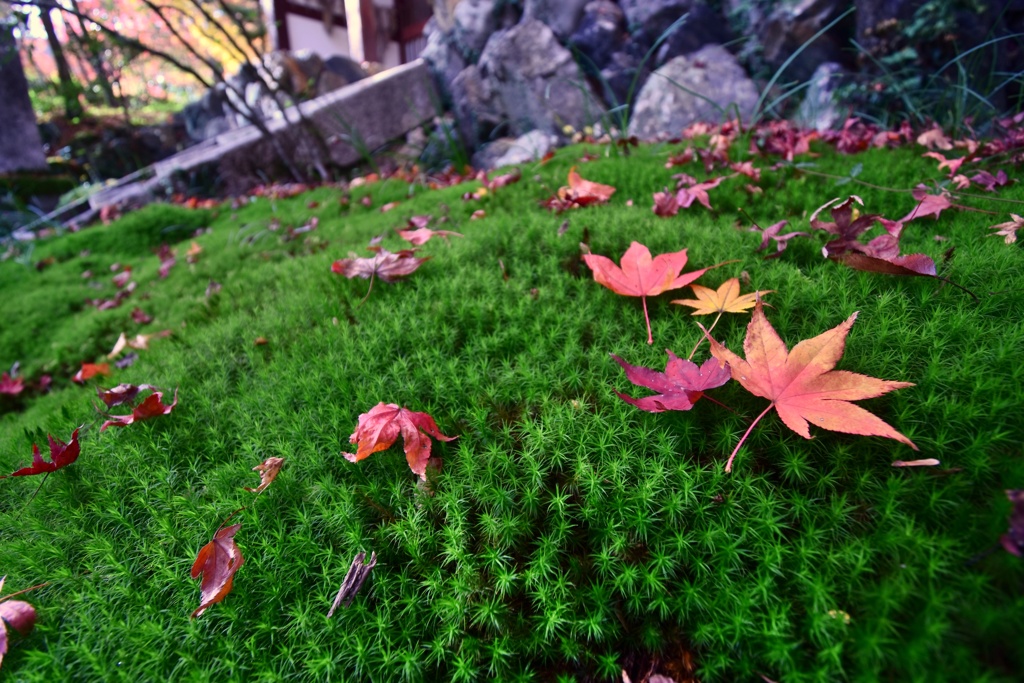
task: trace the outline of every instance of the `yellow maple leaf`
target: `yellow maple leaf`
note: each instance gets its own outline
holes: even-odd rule
[[[775,290],[759,291],[747,294],[740,295],[740,286],[738,278],[731,278],[722,284],[716,291],[704,286],[694,284],[690,285],[698,299],[674,300],[670,303],[688,306],[694,308],[692,315],[699,315],[720,314],[725,312],[742,313],[749,311],[755,304],[759,296],[769,293]]]

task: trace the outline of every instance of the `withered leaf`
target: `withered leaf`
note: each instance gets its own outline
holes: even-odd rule
[[[254,488],[246,487],[243,490],[257,494],[262,493],[275,479],[286,459],[279,457],[269,457],[260,464],[253,467],[252,470],[260,472],[261,481],[259,486]]]
[[[202,575],[201,588],[201,604],[192,614],[190,618],[196,618],[212,605],[222,601],[232,589],[234,575],[244,562],[244,558],[234,540],[235,535],[240,529],[241,523],[218,529],[213,539],[200,550],[191,570],[191,577],[195,579]]]

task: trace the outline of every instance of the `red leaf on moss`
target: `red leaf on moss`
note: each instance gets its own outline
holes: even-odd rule
[[[381,247],[369,247],[369,250],[375,252],[374,257],[356,257],[353,253],[349,258],[336,261],[331,266],[332,272],[350,278],[359,277],[367,279],[374,275],[385,282],[393,282],[414,272],[421,264],[432,257],[415,257],[415,249],[403,250],[393,253]]]
[[[779,234],[782,228],[788,224],[788,220],[782,220],[766,228],[762,229],[755,225],[749,231],[760,233],[762,240],[756,251],[762,251],[766,249],[772,240],[776,245],[776,251],[765,256],[765,259],[777,258],[786,248],[788,240],[798,236],[808,236],[808,233],[796,231],[783,234]]]
[[[108,390],[103,390],[97,386],[97,392],[99,397],[109,409],[111,408],[134,400],[141,391],[150,390],[155,390],[156,388],[149,384],[135,385],[123,383]]]
[[[175,390],[174,398],[171,404],[163,404],[163,392],[155,391],[137,406],[133,410],[131,414],[122,416],[109,416],[108,420],[103,423],[100,429],[101,432],[111,426],[118,427],[123,427],[159,416],[170,414],[177,403],[177,390]]]
[[[81,369],[73,376],[72,381],[80,384],[84,384],[88,380],[96,376],[110,376],[110,367],[109,363],[94,364],[90,363],[83,363]]]
[[[430,436],[443,441],[450,441],[457,437],[444,436],[439,430],[433,418],[427,413],[411,411],[395,404],[386,404],[382,402],[369,411],[359,416],[356,430],[350,437],[350,443],[359,444],[356,454],[341,453],[348,461],[357,462],[376,452],[389,448],[397,439],[400,434],[403,438],[405,454],[411,470],[422,479],[426,480],[426,470],[431,450]]]
[[[36,612],[33,606],[26,602],[17,600],[7,600],[0,597],[0,665],[8,650],[8,635],[7,628],[8,624],[23,637],[28,635],[34,627],[36,619]],[[2,591],[6,576],[0,579],[0,591]]]
[[[591,270],[595,281],[620,295],[641,297],[643,304],[649,337],[648,344],[653,343],[646,303],[646,296],[655,296],[664,292],[684,287],[697,279],[712,267],[681,274],[687,262],[687,250],[659,255],[653,258],[647,247],[634,241],[621,259],[621,268],[605,256],[590,254],[583,255],[583,259]]]
[[[420,246],[428,241],[435,236],[441,237],[447,242],[449,237],[463,237],[461,233],[445,230],[434,230],[425,227],[412,230],[400,230],[396,229],[396,233],[404,240],[415,246]]]
[[[15,396],[19,395],[24,389],[23,378],[11,378],[9,374],[5,372],[0,377],[0,394]]]
[[[8,476],[12,477],[27,476],[50,473],[67,466],[76,461],[80,454],[80,446],[78,442],[79,429],[76,427],[68,443],[55,439],[52,435],[48,435],[51,462],[44,461],[37,445],[33,443],[33,460],[32,465],[17,470]]]
[[[244,558],[234,540],[235,534],[240,530],[241,524],[237,524],[217,530],[213,539],[200,550],[191,570],[191,576],[194,580],[202,575],[201,588],[201,604],[192,614],[190,618],[196,618],[212,605],[222,601],[232,589],[234,575],[244,563]]]
[[[912,195],[919,203],[912,211],[902,218],[899,222],[904,223],[914,220],[926,217],[931,216],[937,219],[940,215],[942,211],[952,206],[948,192],[944,190],[940,190],[939,194],[928,194],[926,185],[920,184],[913,190]]]
[[[790,351],[765,317],[762,305],[758,301],[744,341],[745,360],[708,336],[713,356],[729,366],[733,378],[752,394],[768,399],[771,403],[754,421],[741,440],[740,445],[757,422],[773,407],[786,426],[806,439],[810,439],[809,423],[830,430],[849,434],[881,436],[899,441],[917,450],[912,441],[876,416],[850,401],[876,397],[898,389],[913,386],[912,383],[883,380],[853,372],[832,370],[844,352],[846,338],[856,318],[856,313],[836,327],[813,338],[801,341]],[[725,466],[728,473],[739,447],[739,443]]]
[[[631,365],[612,353],[612,358],[625,370],[628,380],[634,384],[659,392],[658,395],[636,399],[616,391],[616,396],[644,411],[655,413],[670,410],[684,411],[690,409],[703,395],[704,391],[721,386],[730,379],[730,371],[713,358],[709,358],[703,365],[699,366],[687,359],[680,359],[671,351],[666,349],[669,358],[664,372]]]

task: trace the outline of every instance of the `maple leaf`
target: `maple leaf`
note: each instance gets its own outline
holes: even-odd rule
[[[796,231],[780,235],[781,229],[789,224],[787,220],[783,220],[763,229],[755,225],[748,229],[752,232],[760,232],[762,239],[761,243],[757,250],[758,252],[766,249],[771,241],[776,242],[776,252],[765,256],[765,259],[770,259],[778,257],[786,248],[788,240],[798,236],[809,236],[809,234],[804,232]]]
[[[0,376],[0,394],[15,396],[19,395],[24,389],[23,378],[13,378],[6,372]]]
[[[160,260],[159,275],[161,279],[168,277],[170,271],[176,264],[175,251],[165,243],[158,249],[155,252]]]
[[[198,262],[199,256],[203,253],[203,249],[196,241],[192,241],[189,248],[186,253],[186,262],[193,265]]]
[[[10,600],[6,598],[0,598],[0,665],[2,665],[3,659],[8,650],[8,633],[7,628],[8,624],[23,637],[28,635],[34,627],[36,619],[36,612],[33,606],[26,602],[17,600]],[[0,591],[2,591],[6,576],[0,578]],[[26,591],[21,591],[11,595],[16,595]]]
[[[618,397],[644,411],[655,413],[670,410],[684,411],[690,409],[702,395],[704,391],[721,386],[729,380],[730,372],[712,357],[699,366],[687,359],[680,359],[671,350],[665,349],[669,357],[664,372],[658,372],[651,369],[631,365],[616,355],[611,354],[613,359],[625,370],[628,380],[634,384],[659,392],[658,395],[636,399],[615,391]]]
[[[1024,557],[1024,490],[1006,490],[1006,495],[1013,505],[1013,509],[1010,516],[1008,531],[1000,537],[1001,545],[1010,553],[1019,557]]]
[[[234,575],[244,562],[244,557],[234,541],[235,534],[240,530],[241,524],[236,524],[229,527],[223,527],[217,531],[213,539],[200,550],[191,570],[191,577],[195,579],[202,575],[201,588],[201,604],[192,614],[191,618],[196,618],[212,605],[222,601],[232,589]]]
[[[772,292],[773,290],[756,291],[752,293],[741,295],[739,279],[734,277],[726,281],[716,290],[694,284],[689,285],[698,299],[674,300],[670,303],[691,307],[695,309],[690,315],[701,315],[718,314],[727,312],[738,313],[744,313],[754,306],[760,296]]]
[[[32,465],[17,470],[11,474],[0,478],[27,476],[50,473],[74,463],[80,455],[80,447],[78,440],[79,428],[76,428],[73,433],[69,442],[67,443],[48,435],[51,462],[45,462],[36,443],[32,445],[33,457]]]
[[[431,257],[415,257],[415,249],[401,250],[393,253],[381,247],[374,246],[368,248],[376,254],[372,257],[358,257],[351,253],[349,258],[336,261],[331,266],[332,272],[349,278],[358,277],[367,279],[373,276],[390,283],[409,275]]]
[[[677,215],[680,207],[675,194],[667,192],[657,192],[653,194],[654,203],[652,210],[654,214],[660,217],[671,217]]]
[[[982,170],[970,178],[971,181],[981,186],[987,191],[994,192],[997,187],[1007,186],[1010,182],[1004,170],[1000,170],[994,177],[990,172]]]
[[[105,431],[109,426],[123,427],[159,416],[170,414],[177,403],[177,390],[176,388],[172,404],[166,404],[162,402],[163,392],[155,391],[132,410],[132,414],[120,416],[107,416],[110,418],[101,425],[100,432]]]
[[[989,229],[997,230],[989,235],[994,236],[1004,236],[1005,243],[1009,245],[1015,243],[1017,239],[1016,232],[1024,227],[1024,218],[1016,214],[1010,214],[1012,219],[1011,221],[991,226]]]
[[[72,381],[83,384],[88,380],[98,375],[106,376],[110,376],[110,365],[107,363],[98,364],[82,363],[81,369],[73,376]]]
[[[423,227],[413,230],[400,230],[396,229],[396,233],[404,240],[415,246],[420,246],[428,241],[435,236],[441,237],[447,242],[449,237],[463,237],[461,233],[445,230],[439,230],[435,231],[425,227]]]
[[[131,278],[132,270],[131,266],[125,266],[124,270],[113,277],[112,280],[116,287],[120,289],[126,286],[129,282]]]
[[[648,344],[653,344],[653,340],[645,297],[653,296],[688,285],[714,266],[690,272],[684,275],[680,274],[687,262],[687,250],[659,255],[653,258],[648,248],[634,240],[621,259],[621,268],[604,255],[587,254],[582,257],[592,272],[595,281],[620,295],[640,297],[642,301],[648,333]]]
[[[695,184],[689,187],[684,187],[679,189],[676,195],[676,200],[680,208],[689,208],[695,200],[709,210],[713,209],[712,208],[709,201],[707,190],[715,188],[724,180],[733,176],[722,176],[709,181]]]
[[[856,312],[838,326],[813,338],[801,341],[790,352],[764,315],[762,305],[757,303],[744,340],[745,361],[709,336],[712,355],[722,363],[728,363],[733,378],[752,394],[768,399],[771,403],[752,423],[730,456],[725,469],[729,473],[738,450],[755,425],[774,407],[786,427],[810,440],[808,422],[829,430],[852,434],[881,436],[902,442],[917,450],[912,441],[876,416],[849,401],[876,397],[897,389],[914,386],[910,383],[883,380],[847,371],[832,370],[845,349],[845,339],[857,316]]]
[[[139,324],[147,324],[153,321],[153,318],[147,314],[139,307],[136,307],[132,310],[131,315],[133,321]]]
[[[111,408],[134,400],[140,392],[148,390],[155,391],[157,387],[147,384],[135,385],[126,383],[122,383],[108,390],[103,390],[97,386],[97,394],[107,407]]]
[[[259,494],[269,486],[273,482],[280,470],[285,460],[284,458],[276,457],[269,457],[260,464],[253,467],[252,470],[260,472],[261,481],[259,486],[254,488],[244,487],[246,491]]]
[[[583,179],[576,171],[576,167],[572,166],[568,174],[568,185],[561,187],[555,195],[541,204],[558,213],[567,209],[584,207],[593,204],[606,203],[616,191],[615,187],[594,182]]]
[[[920,184],[913,190],[912,195],[919,203],[912,211],[902,218],[899,222],[904,223],[917,219],[929,216],[933,216],[937,219],[942,211],[952,206],[948,192],[941,190],[938,195],[928,194],[926,185]]]
[[[412,411],[394,404],[386,404],[382,402],[359,416],[356,430],[350,437],[350,443],[359,444],[356,454],[342,453],[345,458],[354,463],[362,460],[374,453],[387,449],[396,441],[399,435],[403,437],[405,454],[411,470],[422,479],[426,481],[426,470],[431,450],[430,436],[445,441],[450,441],[457,437],[449,437],[442,434],[431,416],[426,413]]]
[[[936,125],[932,128],[920,134],[916,140],[917,144],[925,147],[931,150],[937,149],[946,150],[952,150],[953,146],[949,139],[944,133],[941,128]]]

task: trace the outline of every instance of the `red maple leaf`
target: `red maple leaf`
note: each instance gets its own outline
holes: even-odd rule
[[[712,210],[707,192],[707,190],[715,188],[724,180],[733,177],[733,175],[717,177],[711,180],[695,184],[689,187],[685,187],[679,188],[676,196],[676,200],[681,208],[689,208],[695,200],[709,210]]]
[[[23,378],[13,378],[6,372],[0,376],[0,394],[15,396],[19,395],[24,389]]]
[[[0,665],[8,650],[8,638],[7,625],[9,625],[23,637],[28,635],[34,627],[36,619],[36,612],[33,606],[26,602],[17,600],[9,600],[8,598],[26,591],[20,591],[0,599]],[[2,591],[6,577],[0,577],[0,591]]]
[[[724,471],[731,471],[732,463],[740,447],[756,424],[774,407],[786,427],[810,440],[809,423],[830,430],[849,434],[881,436],[902,442],[917,450],[912,441],[876,416],[849,401],[877,397],[897,389],[914,386],[910,383],[883,380],[847,371],[832,370],[844,352],[846,338],[857,316],[853,314],[844,323],[813,338],[801,341],[790,351],[765,317],[762,304],[758,301],[744,341],[745,360],[732,352],[709,336],[712,355],[724,364],[728,364],[733,378],[752,394],[770,400],[770,404],[751,424],[730,456]]]
[[[777,258],[786,248],[788,240],[798,236],[808,236],[808,233],[796,231],[780,235],[781,229],[789,224],[787,220],[782,220],[766,228],[762,229],[755,224],[749,231],[761,233],[762,242],[756,251],[761,251],[766,249],[771,241],[776,242],[776,252],[766,255],[765,259]]]
[[[1024,490],[1006,490],[1006,494],[1013,506],[1010,517],[1008,531],[999,538],[1002,545],[1007,551],[1019,557],[1024,556]]]
[[[234,575],[244,562],[244,558],[234,540],[235,534],[240,530],[241,524],[236,524],[229,527],[223,527],[217,531],[213,539],[200,550],[191,570],[191,577],[195,579],[202,575],[201,588],[201,604],[192,614],[190,618],[196,618],[212,605],[222,601],[232,589]]]
[[[568,185],[560,188],[556,195],[540,203],[545,207],[558,213],[568,209],[573,209],[588,206],[592,204],[606,203],[615,191],[615,187],[586,180],[579,176],[574,165],[570,170],[568,176]]]
[[[124,383],[105,391],[97,386],[97,392],[99,397],[109,409],[124,403],[133,401],[141,391],[150,390],[156,390],[156,387],[147,384],[135,385]]]
[[[415,257],[415,249],[401,250],[393,253],[381,247],[373,246],[369,250],[375,252],[374,257],[358,257],[353,254],[348,258],[335,261],[331,267],[332,272],[349,278],[358,277],[366,279],[375,276],[385,282],[393,282],[414,272],[420,265],[431,257]]]
[[[940,190],[939,194],[928,194],[926,185],[920,184],[912,191],[913,197],[920,203],[909,213],[900,220],[901,223],[906,223],[916,219],[932,216],[937,219],[942,211],[952,206],[950,199],[949,193],[944,190]]]
[[[435,236],[441,237],[447,242],[449,237],[463,237],[461,233],[445,230],[434,230],[424,227],[413,230],[402,230],[396,229],[396,233],[404,240],[415,246],[421,246]]]
[[[642,410],[654,413],[670,410],[684,411],[690,409],[703,395],[704,391],[721,386],[730,379],[730,371],[713,358],[709,358],[703,365],[699,366],[687,359],[680,359],[670,350],[665,349],[669,357],[664,373],[645,368],[631,365],[612,353],[612,358],[625,370],[628,380],[634,384],[659,392],[657,395],[636,399],[616,391],[618,397]]]
[[[687,250],[659,255],[653,258],[647,247],[634,241],[621,258],[621,268],[607,257],[594,254],[585,254],[583,259],[593,272],[594,281],[621,295],[638,297],[642,299],[648,334],[648,343],[653,345],[653,340],[646,303],[646,297],[653,296],[688,285],[714,266],[690,272],[684,275],[680,274],[687,262]]]
[[[107,416],[111,418],[104,422],[100,428],[101,432],[110,426],[123,427],[159,416],[169,414],[177,404],[177,388],[172,403],[167,405],[162,402],[163,392],[155,391],[133,409],[132,413],[124,416]]]
[[[426,481],[426,470],[431,451],[430,436],[443,441],[450,441],[457,437],[443,436],[433,419],[428,413],[411,411],[395,404],[386,404],[382,402],[359,416],[356,430],[350,437],[350,443],[359,444],[356,454],[341,453],[348,461],[357,462],[366,458],[372,454],[389,448],[397,439],[399,435],[403,436],[405,453],[410,469],[422,479]]]
[[[27,476],[50,473],[67,466],[76,461],[80,454],[80,446],[78,442],[79,427],[73,433],[68,443],[55,439],[52,435],[48,435],[51,462],[46,462],[42,457],[37,445],[33,443],[33,461],[32,465],[17,470],[8,476],[12,477]]]

